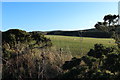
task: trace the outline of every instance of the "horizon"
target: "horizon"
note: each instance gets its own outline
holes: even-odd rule
[[[43,31],[40,32],[44,32],[55,31],[82,31],[87,30],[94,29],[96,28],[88,28],[90,29],[86,29],[76,30],[57,30],[57,29],[55,30]],[[28,32],[34,32],[34,30],[33,31],[27,31],[23,29],[20,29],[18,30],[22,30]],[[6,30],[4,31],[0,30],[1,32],[5,32],[9,30],[13,30],[11,29]],[[35,30],[36,31],[41,31],[39,30]],[[18,28],[15,28],[13,29],[17,29]]]
[[[94,25],[99,21],[103,21],[103,17],[108,14],[118,14],[118,3],[116,2],[3,2],[2,5],[2,24],[3,22],[2,26],[2,30],[0,31],[6,31],[10,29],[19,29],[24,30],[29,32],[32,31],[51,31],[60,30],[64,31],[79,30],[89,29],[94,28]]]

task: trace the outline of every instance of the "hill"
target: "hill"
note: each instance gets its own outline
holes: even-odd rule
[[[59,31],[61,30],[57,31],[52,31],[45,33],[48,35],[57,35],[70,36],[74,36],[87,37],[101,38],[110,38],[111,36],[109,33],[101,31],[98,30],[93,28],[93,29],[80,30],[72,31]]]

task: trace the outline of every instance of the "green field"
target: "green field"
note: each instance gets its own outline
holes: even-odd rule
[[[68,52],[70,53],[74,56],[80,56],[86,54],[92,47],[93,49],[94,44],[99,43],[104,44],[106,46],[115,46],[114,40],[109,38],[94,38],[80,37],[65,36],[50,35],[44,35],[47,37],[51,39],[53,44],[53,46],[55,46],[59,51],[61,47],[62,51],[66,52],[70,51]]]

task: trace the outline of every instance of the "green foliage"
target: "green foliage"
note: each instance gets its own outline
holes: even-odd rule
[[[119,15],[114,15],[108,14],[110,15],[105,15],[103,19],[104,21],[105,23],[106,21],[106,25],[108,23],[110,27],[110,24],[114,25],[114,24],[118,22]]]
[[[52,46],[51,40],[45,37],[44,36],[42,33],[28,32],[22,30],[16,29],[12,29],[7,31],[2,33],[2,38],[3,44],[2,42],[3,50],[2,48],[3,52],[3,58],[7,59],[12,58],[20,54],[20,55],[24,53],[25,53],[26,49],[41,48],[49,47]]]
[[[107,32],[112,35],[112,39],[113,37],[116,41],[116,44],[117,42],[119,49],[120,47],[120,33],[119,28],[120,30],[120,25],[118,23],[119,19],[119,15],[114,15],[108,14],[110,15],[105,15],[103,19],[105,21],[103,22],[98,22],[95,24],[95,28],[101,31],[103,31]]]
[[[18,41],[25,41],[26,37],[28,34],[26,31],[24,31],[17,29],[12,29],[7,31],[2,33],[2,36],[3,42],[7,42],[8,43]]]
[[[119,72],[120,72],[120,67],[119,69],[120,65],[120,54],[116,53],[110,53],[112,54],[108,54],[105,59],[103,63],[103,68],[105,68],[107,70],[111,71],[112,73]]]
[[[62,67],[63,70],[68,70],[73,68],[74,67],[78,66],[80,64],[81,60],[82,59],[74,58],[76,57],[72,58],[72,60],[70,61],[66,61],[65,63]]]
[[[91,80],[95,79],[100,80],[114,80],[118,78],[120,74],[119,75],[120,71],[119,67],[120,65],[120,55],[119,50],[118,50],[115,48],[110,47],[106,47],[101,44],[95,44],[93,49],[90,50],[87,55],[80,58],[74,58],[69,61],[66,61],[63,66],[64,67],[62,67],[64,71],[63,75],[60,76],[62,80],[63,79],[81,79],[85,80],[87,79]]]
[[[88,56],[91,56],[97,58],[101,58],[105,55],[109,54],[109,53],[113,52],[114,48],[112,47],[109,48],[108,46],[107,48],[105,47],[101,44],[95,44],[94,49],[90,49],[89,53],[88,51]]]

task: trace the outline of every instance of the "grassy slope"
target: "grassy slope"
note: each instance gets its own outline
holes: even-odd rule
[[[103,44],[107,46],[114,46],[115,44],[113,39],[103,38],[93,38],[81,37],[83,38],[79,37],[75,37],[67,36],[62,36],[50,35],[46,35],[46,37],[50,38],[52,41],[53,45],[59,49],[59,51],[61,47],[62,48],[64,52],[69,51],[70,51],[70,52],[73,56],[77,56],[77,57],[82,55],[86,53],[92,48],[93,48],[94,44],[99,43]]]

